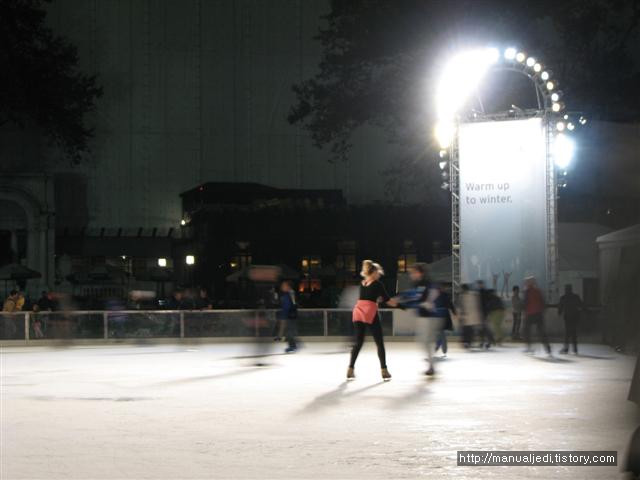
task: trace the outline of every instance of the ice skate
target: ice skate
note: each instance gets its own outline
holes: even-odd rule
[[[347,371],[347,375],[346,376],[347,380],[351,380],[355,379],[355,377],[354,368],[349,367]]]
[[[381,370],[381,374],[383,381],[387,381],[391,380],[392,377],[387,368],[382,368]]]

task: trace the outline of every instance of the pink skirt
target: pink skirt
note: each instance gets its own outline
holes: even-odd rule
[[[366,300],[358,300],[353,310],[352,318],[353,322],[362,322],[368,324],[372,324],[376,317],[378,309],[377,303],[372,301]]]

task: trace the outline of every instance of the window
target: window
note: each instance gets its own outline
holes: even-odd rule
[[[321,279],[313,279],[305,277],[300,283],[298,289],[299,293],[307,293],[319,291],[322,289]]]
[[[306,256],[302,258],[301,265],[301,269],[304,274],[308,274],[315,273],[320,270],[322,266],[322,262],[320,256]]]
[[[299,287],[299,292],[304,293],[319,291],[321,290],[321,281],[318,277],[318,274],[322,266],[321,256],[310,255],[302,258],[301,262],[302,278]]]
[[[356,269],[356,258],[355,254],[349,254],[351,253],[343,254],[341,253],[337,255],[336,262],[336,268],[341,271],[355,273]]]
[[[237,249],[238,253],[231,258],[229,265],[232,271],[236,271],[244,269],[252,264],[252,256],[250,250],[250,243],[246,241],[236,241]]]
[[[405,240],[403,243],[403,248],[404,252],[398,257],[397,264],[397,272],[406,272],[410,266],[417,262],[417,256],[414,245],[413,241],[409,240]]]
[[[336,270],[355,274],[356,271],[356,242],[352,240],[346,240],[338,242],[338,254],[336,258]]]

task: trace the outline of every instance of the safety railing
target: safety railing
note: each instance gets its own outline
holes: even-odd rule
[[[138,310],[110,311],[73,311],[0,313],[0,340],[21,340],[36,343],[40,340],[88,340],[105,341],[121,339],[206,338],[277,337],[283,333],[277,319],[278,310]],[[351,310],[346,309],[299,309],[296,323],[297,335],[304,337],[319,337],[346,336],[352,334]],[[393,310],[380,310],[384,334],[390,336],[395,334]]]

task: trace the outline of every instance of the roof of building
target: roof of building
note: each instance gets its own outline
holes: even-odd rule
[[[344,198],[341,190],[335,189],[298,189],[278,188],[256,183],[207,182],[180,194],[184,202],[195,202],[203,204],[234,205],[248,205],[258,201],[292,199],[323,199],[326,203],[344,204]]]
[[[619,230],[597,237],[597,242],[600,248],[606,248],[610,246],[636,245],[640,245],[640,223],[626,228]]]

